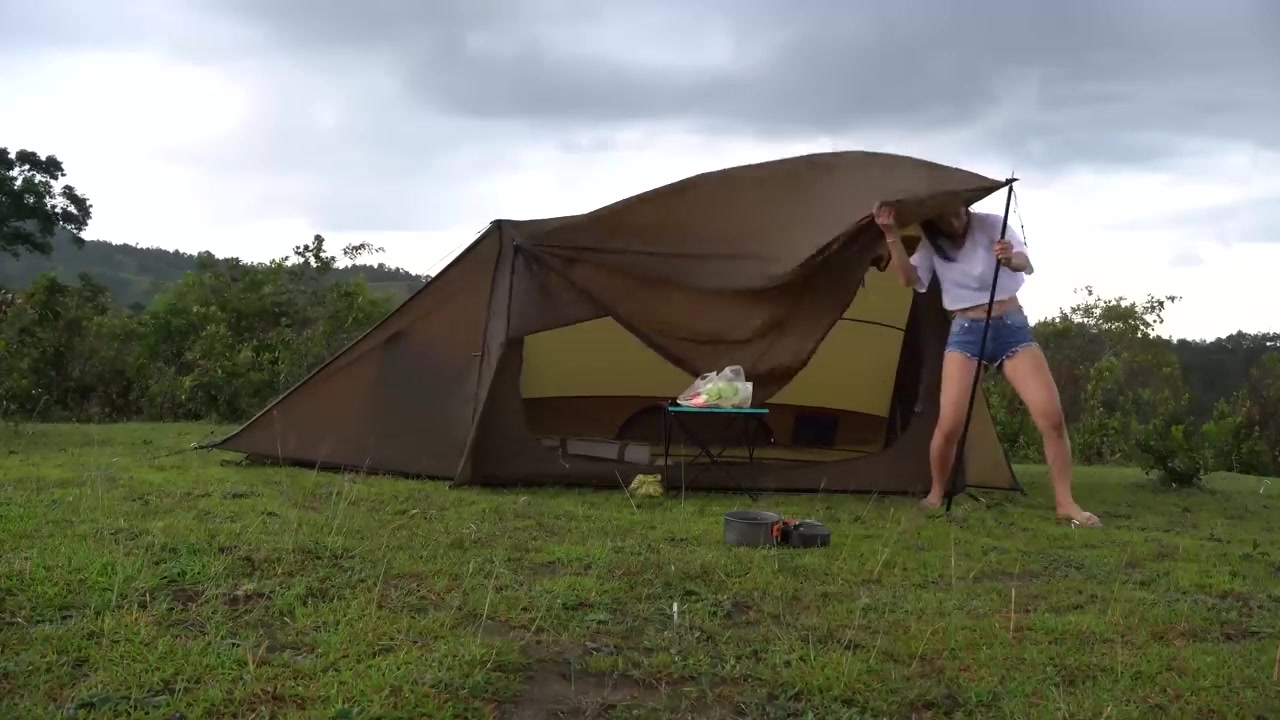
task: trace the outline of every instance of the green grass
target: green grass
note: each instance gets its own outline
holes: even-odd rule
[[[747,717],[752,718],[1246,718],[1280,716],[1277,652],[1280,648],[1280,485],[1238,476],[1212,476],[1210,492],[1157,492],[1132,469],[1084,469],[1078,474],[1078,497],[1108,523],[1104,530],[1074,529],[1054,522],[1043,470],[1019,468],[1029,496],[993,492],[958,500],[958,518],[920,517],[907,499],[862,496],[762,497],[758,506],[825,521],[834,531],[832,548],[806,551],[735,549],[721,543],[721,512],[751,502],[733,494],[631,502],[622,491],[448,489],[443,483],[223,465],[235,456],[194,452],[158,457],[207,437],[208,426],[131,425],[107,427],[27,426],[0,431],[0,718],[86,717],[223,718]]]

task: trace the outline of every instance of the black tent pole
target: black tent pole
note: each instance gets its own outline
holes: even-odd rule
[[[985,351],[999,277],[1002,264],[997,257],[990,289],[982,335],[980,341],[978,355],[979,359],[976,364],[964,422],[952,463],[946,493],[946,512],[950,513],[960,470],[964,457],[964,452],[977,393],[981,381]],[[1016,180],[1012,177],[1007,180],[1008,187],[1001,229],[999,239],[1005,239],[1013,194],[1013,184]]]

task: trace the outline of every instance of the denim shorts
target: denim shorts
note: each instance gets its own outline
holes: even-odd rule
[[[1030,322],[1021,308],[1015,308],[992,317],[982,359],[979,355],[985,317],[956,316],[952,321],[945,351],[961,353],[972,359],[980,359],[989,366],[997,367],[1019,350],[1036,344],[1031,332]]]

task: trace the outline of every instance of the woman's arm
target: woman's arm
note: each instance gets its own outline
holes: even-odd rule
[[[890,264],[902,283],[921,292],[927,289],[928,284],[932,279],[932,263],[931,248],[922,244],[913,256],[908,256],[902,244],[900,234],[896,226],[893,208],[876,205],[874,217],[884,234],[890,257]]]
[[[996,254],[1004,266],[1016,272],[1021,272],[1028,275],[1034,273],[1034,268],[1030,260],[1025,243],[1016,230],[1007,227],[1004,240],[997,240],[995,247]]]
[[[902,245],[900,236],[896,230],[885,232],[885,238],[890,256],[890,263],[902,283],[908,287],[915,287],[920,284],[919,274]]]

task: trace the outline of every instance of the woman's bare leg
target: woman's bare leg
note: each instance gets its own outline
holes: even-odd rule
[[[929,495],[921,502],[921,506],[927,508],[938,507],[944,501],[949,477],[964,422],[976,361],[962,353],[947,351],[944,355],[941,376],[940,400],[938,418],[930,445],[931,489]]]
[[[1032,345],[1021,349],[1005,360],[1002,367],[1005,377],[1026,406],[1033,422],[1042,436],[1045,457],[1052,483],[1058,516],[1085,524],[1100,524],[1096,517],[1082,510],[1072,496],[1072,460],[1070,442],[1058,390],[1042,350],[1038,346]]]

